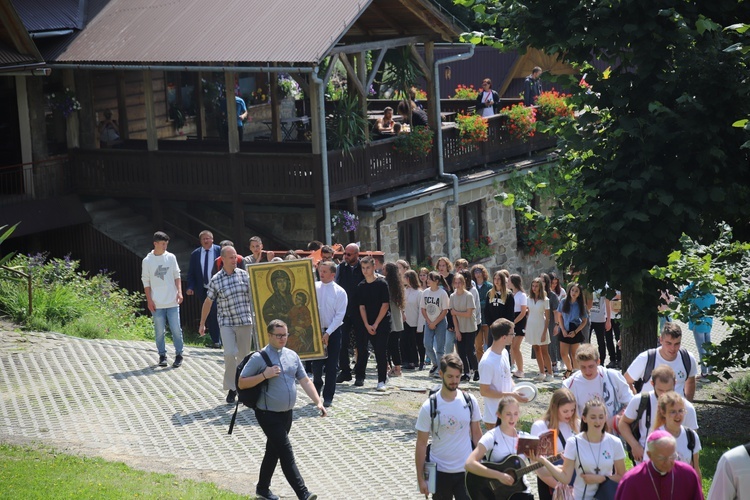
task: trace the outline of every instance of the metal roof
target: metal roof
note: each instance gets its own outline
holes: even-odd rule
[[[39,64],[38,60],[32,56],[24,55],[12,48],[1,42],[0,43],[0,67],[5,66],[14,66],[30,64]]]
[[[37,32],[80,28],[83,26],[81,17],[79,13],[79,0],[47,0],[43,1],[35,0],[11,0],[26,29],[30,32]]]
[[[434,40],[454,40],[459,31],[429,0],[287,0],[281,1],[253,0],[151,0],[96,0],[106,4],[93,14],[81,32],[71,36],[71,43],[47,59],[62,63],[226,63],[230,62],[257,63],[315,64],[322,60],[337,43],[379,40],[409,36],[418,36]]]

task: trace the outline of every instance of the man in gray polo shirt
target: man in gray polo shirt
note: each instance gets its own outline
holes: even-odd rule
[[[292,425],[293,411],[297,393],[295,381],[299,381],[300,385],[319,410],[322,417],[326,416],[327,412],[297,353],[285,347],[288,337],[287,325],[283,321],[275,319],[268,324],[269,344],[263,348],[274,366],[267,366],[260,353],[255,353],[246,364],[241,374],[238,385],[240,389],[251,388],[267,380],[267,384],[261,391],[255,409],[256,418],[267,439],[265,454],[260,469],[259,479],[256,488],[256,496],[261,499],[274,500],[280,499],[270,491],[270,483],[277,464],[280,460],[284,475],[300,500],[316,500],[318,496],[308,491],[296,465],[292,447],[288,435]]]

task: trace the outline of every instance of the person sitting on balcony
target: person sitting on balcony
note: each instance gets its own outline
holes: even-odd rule
[[[389,107],[386,107],[383,112],[383,117],[378,119],[375,126],[376,130],[380,135],[385,133],[389,134],[393,132],[394,123],[393,116],[393,108]]]
[[[485,78],[482,83],[482,87],[483,91],[477,94],[476,104],[477,113],[484,117],[490,117],[496,113],[496,108],[499,104],[500,100],[498,93],[492,89],[492,84],[491,79]]]
[[[398,111],[406,123],[409,119],[409,106],[411,106],[411,126],[428,126],[428,118],[427,113],[423,110],[418,108],[412,100],[409,105],[403,101],[398,104]]]
[[[108,109],[104,111],[104,120],[99,123],[100,145],[103,148],[110,147],[121,142],[119,128],[117,121],[112,119],[112,111]]]

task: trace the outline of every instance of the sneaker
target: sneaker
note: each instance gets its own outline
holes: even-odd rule
[[[336,383],[340,383],[347,382],[352,380],[352,376],[351,373],[340,372],[338,376],[337,375]]]
[[[469,382],[470,380],[470,376],[467,374],[465,374],[461,376],[460,381],[463,382]]]
[[[332,400],[324,400],[323,406],[327,408],[332,406]]]
[[[544,379],[545,382],[552,382],[554,379],[553,375],[551,374],[547,374]]]
[[[385,382],[378,382],[378,383],[376,387],[376,391],[383,392],[387,391],[386,390],[386,386]]]
[[[356,379],[354,383],[354,386],[361,387],[364,385],[364,379]]]
[[[260,492],[256,489],[256,498],[260,500],[280,500],[280,497],[271,492],[270,488],[264,492]]]
[[[519,371],[515,371],[512,376],[515,378],[524,378],[525,376],[524,372]]]
[[[437,371],[432,374],[432,375],[433,378],[437,379],[441,379],[440,373],[441,372]]]
[[[172,365],[173,368],[179,368],[182,364],[183,360],[183,356],[178,354],[177,356],[176,354],[175,360]]]
[[[232,390],[229,390],[227,395],[226,397],[226,401],[228,404],[232,404],[235,402],[236,398],[236,391]]]
[[[541,373],[539,375],[533,378],[533,381],[536,382],[543,382],[545,379],[545,375]]]
[[[317,500],[318,498],[318,496],[316,494],[308,492],[304,499],[305,500]]]
[[[212,348],[217,349],[221,349],[223,347],[222,343],[218,342],[220,343],[213,343]]]
[[[478,382],[480,379],[480,375],[478,371],[479,370],[475,371],[473,377],[473,381]]]
[[[158,366],[162,367],[166,367],[168,365],[167,360],[167,356],[165,355],[160,355],[159,359]]]
[[[429,375],[433,375],[437,372],[439,367],[436,365],[435,365],[430,369],[429,374]]]

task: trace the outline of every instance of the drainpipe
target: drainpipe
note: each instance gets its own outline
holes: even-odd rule
[[[319,140],[319,149],[321,153],[321,165],[323,189],[324,227],[325,242],[328,246],[332,244],[331,218],[330,207],[330,197],[327,147],[327,143],[325,121],[325,82],[318,75],[319,68],[316,66],[310,74],[312,84],[316,85],[318,89],[317,93],[319,110],[318,116]]]
[[[454,174],[446,174],[444,170],[443,137],[442,139],[442,123],[440,123],[436,131],[436,146],[438,158],[438,173],[439,177],[452,180],[453,194],[452,199],[446,202],[444,212],[446,228],[447,242],[447,255],[452,260],[453,240],[453,232],[451,226],[451,219],[448,215],[448,207],[452,205],[457,205],[458,201],[458,177]],[[440,81],[438,71],[438,65],[470,58],[474,55],[474,44],[451,44],[448,46],[468,46],[469,52],[458,54],[440,59],[434,61],[433,70],[433,76],[436,93],[435,103],[434,116],[441,117],[440,88]]]
[[[211,72],[248,73],[260,72],[263,73],[312,73],[317,70],[312,67],[306,66],[299,67],[287,66],[230,66],[226,67],[222,66],[191,66],[169,65],[125,65],[103,64],[81,64],[59,63],[48,63],[47,66],[54,69],[95,70],[132,71],[144,71],[148,70],[157,71]]]
[[[386,210],[385,208],[381,210],[381,216],[376,221],[376,241],[377,249],[382,251],[381,244],[381,236],[380,227],[381,223],[385,220],[387,216]]]

